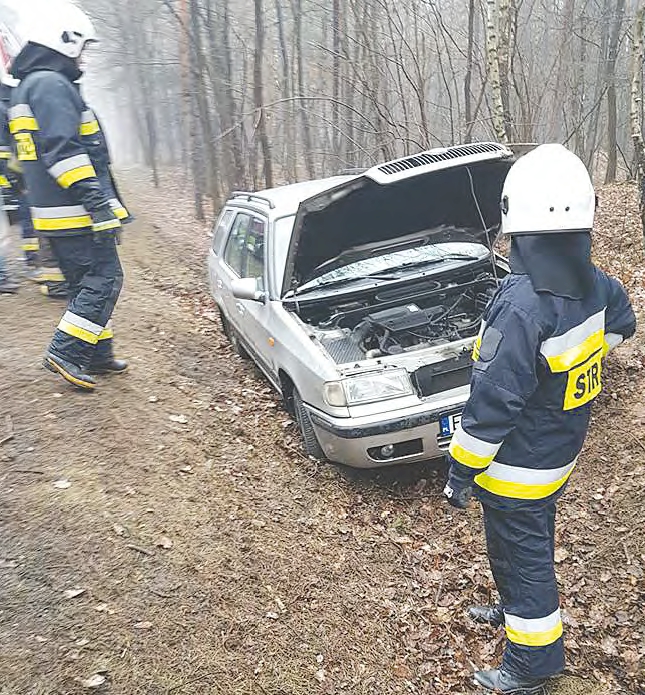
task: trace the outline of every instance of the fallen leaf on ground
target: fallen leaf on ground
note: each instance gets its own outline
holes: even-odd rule
[[[142,621],[142,622],[135,623],[134,628],[140,630],[147,630],[152,628],[153,627],[153,623],[149,621]]]
[[[82,686],[89,689],[101,687],[106,681],[106,677],[98,673],[97,673],[82,681]]]
[[[567,559],[569,555],[569,552],[564,548],[557,548],[555,551],[554,558],[556,563],[560,563]]]
[[[173,543],[171,539],[166,536],[162,536],[156,544],[159,547],[161,547],[165,549],[169,549],[173,547]]]
[[[188,418],[184,415],[170,415],[169,418],[170,421],[181,424],[187,424],[188,422]]]
[[[69,589],[64,591],[64,597],[67,599],[71,599],[79,596],[85,593],[87,589],[77,588],[75,589]]]
[[[71,487],[71,482],[65,479],[54,481],[53,486],[58,489],[67,489]]]

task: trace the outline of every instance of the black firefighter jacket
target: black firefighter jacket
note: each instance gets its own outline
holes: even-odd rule
[[[9,120],[8,113],[10,105],[10,93],[11,89],[8,85],[0,84],[0,192],[7,193],[12,187],[10,182],[9,165],[12,155],[11,140],[9,130]]]
[[[63,57],[43,49],[31,56],[25,68],[15,75],[22,81],[12,92],[9,125],[29,193],[32,217],[35,229],[44,236],[64,236],[92,232],[92,214],[110,207],[110,196],[101,186],[84,138],[94,135],[95,119],[87,109],[73,80],[65,71],[68,67],[67,62],[61,71],[57,71],[57,64]],[[21,55],[15,61],[20,65]]]
[[[588,429],[591,405],[602,389],[603,359],[609,349],[635,333],[635,317],[627,296],[620,283],[596,268],[595,291],[580,301],[534,291],[528,275],[511,274],[504,279],[498,292],[487,309],[473,355],[475,359],[470,397],[450,446],[450,454],[456,462],[457,474],[463,479],[474,479],[478,496],[484,504],[507,510],[540,506],[560,494],[573,470]]]

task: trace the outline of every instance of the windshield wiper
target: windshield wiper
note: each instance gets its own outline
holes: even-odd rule
[[[366,274],[320,282],[308,287],[300,288],[295,293],[305,292],[322,288],[326,288],[332,286],[338,286],[352,283],[360,280],[371,279],[390,281],[399,280],[400,276],[385,272],[381,273],[374,273]]]
[[[468,260],[473,261],[480,260],[484,260],[487,256],[482,257],[477,255],[463,254],[455,253],[457,254],[448,254],[439,258],[423,260],[424,261],[412,261],[400,264],[389,269],[391,271],[420,267],[428,265],[436,265],[448,260]]]

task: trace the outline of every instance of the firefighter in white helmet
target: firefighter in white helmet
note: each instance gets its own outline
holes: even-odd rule
[[[574,469],[588,429],[592,403],[602,389],[603,360],[609,349],[635,333],[635,317],[623,286],[593,265],[591,258],[591,235],[597,199],[585,165],[562,145],[550,144],[539,147],[514,163],[505,182],[502,201],[502,232],[511,238],[510,273],[488,307],[475,348],[471,394],[449,449],[449,479],[444,492],[453,506],[465,508],[473,491],[483,505],[486,538],[490,565],[500,597],[500,605],[471,607],[469,613],[475,620],[505,627],[507,642],[500,668],[474,674],[478,684],[498,693],[532,695],[542,694],[546,680],[564,669],[563,631],[554,567],[554,528],[556,503]]]
[[[21,83],[13,90],[10,114],[10,128],[28,188],[34,226],[41,235],[47,236],[70,288],[70,301],[46,353],[44,365],[81,389],[91,390],[97,385],[93,375],[123,372],[128,364],[114,358],[110,319],[122,286],[123,274],[117,251],[118,235],[121,225],[110,201],[110,195],[101,185],[83,137],[89,127],[86,107],[75,84],[82,76],[81,57],[87,45],[97,41],[97,35],[88,16],[70,2],[51,2],[30,15],[22,30],[27,43],[12,63],[12,73]]]

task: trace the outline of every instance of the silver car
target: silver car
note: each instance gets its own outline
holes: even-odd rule
[[[492,142],[432,150],[380,165],[357,175],[340,176],[261,191],[232,193],[215,224],[208,264],[211,288],[226,334],[239,354],[248,354],[280,394],[299,426],[308,455],[362,468],[433,459],[443,455],[468,397],[473,348],[485,308],[508,269],[504,259],[491,251],[500,225],[500,192],[513,155],[506,147]]]

